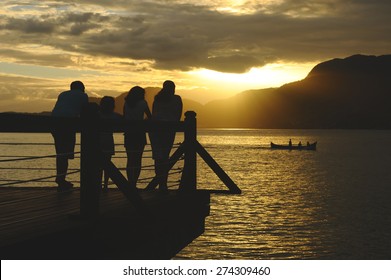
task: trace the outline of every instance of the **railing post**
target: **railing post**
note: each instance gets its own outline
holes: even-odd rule
[[[101,179],[100,175],[101,169],[101,158],[102,160],[100,145],[99,112],[98,105],[94,103],[88,103],[83,108],[81,115],[82,126],[81,127],[81,140],[80,181],[80,213],[82,217],[89,218],[95,217],[99,215],[99,200],[101,185]]]
[[[185,114],[185,118],[184,122],[185,126],[184,131],[184,145],[185,149],[184,156],[184,167],[182,175],[179,189],[182,191],[191,191],[196,190],[197,186],[197,155],[196,151],[197,135],[197,130],[196,113],[193,111],[187,111]]]

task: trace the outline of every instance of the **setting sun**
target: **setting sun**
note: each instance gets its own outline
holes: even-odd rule
[[[313,64],[307,63],[309,64],[270,64],[260,68],[253,68],[246,73],[240,74],[230,73],[226,73],[205,69],[192,71],[189,74],[195,78],[201,80],[206,84],[211,86],[215,84],[215,87],[220,86],[220,90],[224,90],[227,94],[232,93],[237,93],[244,90],[243,85],[246,85],[247,89],[256,89],[274,87],[278,87],[286,83],[304,79],[315,63]]]

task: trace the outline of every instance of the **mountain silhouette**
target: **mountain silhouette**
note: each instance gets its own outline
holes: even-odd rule
[[[375,56],[356,55],[341,59],[335,59],[318,64],[310,72],[305,79],[284,85],[279,88],[247,91],[228,99],[211,102],[205,105],[198,114],[199,123],[201,126],[216,127],[281,128],[375,128],[380,129],[391,128],[391,112],[389,108],[391,103],[391,55]]]
[[[212,101],[204,105],[183,97],[184,111],[196,111],[199,127],[254,128],[340,128],[363,129],[391,129],[391,112],[390,108],[391,100],[391,55],[374,56],[362,55],[355,55],[342,59],[334,59],[320,63],[311,70],[305,79],[284,85],[279,88],[274,88],[246,91],[229,98]],[[156,87],[147,87],[145,98],[152,110],[153,98],[161,89]],[[116,97],[116,112],[122,114],[127,91]],[[90,98],[90,101],[99,103],[99,98]]]

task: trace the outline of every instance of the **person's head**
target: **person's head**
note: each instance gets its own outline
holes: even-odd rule
[[[160,101],[166,101],[170,99],[175,93],[175,84],[174,82],[170,80],[166,80],[163,84],[163,87],[160,91],[155,97],[155,100]]]
[[[109,96],[105,96],[101,99],[100,104],[100,109],[102,113],[112,113],[114,111],[115,105],[115,99],[113,97]]]
[[[174,82],[170,80],[166,80],[163,84],[163,91],[167,92],[166,93],[166,94],[173,95],[175,92],[175,84]]]
[[[144,99],[145,93],[145,89],[139,86],[135,86],[130,89],[126,98],[125,99],[126,104],[131,107],[136,106],[134,105],[138,103],[137,102]]]
[[[70,89],[73,90],[79,90],[83,92],[85,91],[85,87],[83,83],[80,81],[73,81],[70,86]]]

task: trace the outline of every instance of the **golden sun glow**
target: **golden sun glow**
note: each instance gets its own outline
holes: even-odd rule
[[[222,90],[226,91],[227,93],[231,92],[236,92],[240,89],[243,89],[243,85],[248,86],[248,89],[254,89],[274,87],[278,87],[288,82],[291,82],[303,79],[308,73],[314,65],[313,63],[306,64],[270,64],[260,68],[253,68],[245,74],[224,73],[205,69],[196,70],[189,74],[204,81],[210,85],[215,84],[219,84]]]

